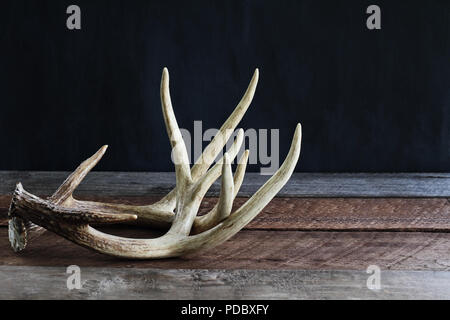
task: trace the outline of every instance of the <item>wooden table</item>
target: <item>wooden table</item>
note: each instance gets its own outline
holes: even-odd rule
[[[415,173],[405,174],[319,174],[297,173],[277,196],[252,223],[227,242],[214,249],[175,259],[140,261],[119,259],[101,255],[78,246],[49,232],[32,241],[25,251],[16,255],[9,247],[6,215],[14,184],[20,181],[28,191],[42,196],[51,194],[66,177],[66,172],[0,172],[0,298],[137,299],[379,299],[418,299],[425,298],[450,299],[450,174]],[[78,189],[77,196],[82,199],[126,203],[152,203],[174,187],[174,173],[146,173],[92,172]],[[249,173],[246,178],[235,204],[239,207],[268,177]],[[140,228],[116,226],[105,229],[114,234],[138,237],[153,237],[160,233]],[[81,268],[82,289],[68,291],[66,267],[74,264]],[[380,268],[381,289],[369,289],[367,268],[372,265]],[[220,187],[216,182],[202,204],[201,212],[205,212],[215,204]]]

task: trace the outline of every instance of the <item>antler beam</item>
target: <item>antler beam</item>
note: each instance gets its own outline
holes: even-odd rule
[[[78,244],[102,253],[119,257],[144,259],[173,257],[183,255],[200,249],[211,248],[227,240],[249,223],[270,201],[289,179],[299,158],[301,142],[301,125],[297,125],[289,153],[279,170],[241,207],[231,214],[232,206],[243,180],[248,159],[249,151],[245,151],[239,161],[233,178],[231,164],[241,148],[244,134],[240,128],[233,144],[220,160],[211,167],[214,160],[226,144],[251,103],[256,87],[259,75],[256,69],[249,86],[239,104],[193,166],[190,168],[186,149],[174,114],[170,97],[168,71],[164,67],[161,83],[161,99],[163,115],[171,145],[176,175],[176,187],[157,203],[151,205],[139,206],[82,201],[73,198],[73,192],[91,169],[95,166],[105,153],[108,146],[104,146],[91,157],[83,162],[63,183],[53,195],[47,199],[42,199],[24,190],[20,183],[16,186],[9,212],[9,227],[10,241],[14,250],[19,251],[24,249],[30,232],[40,226]],[[167,233],[159,238],[151,239],[133,239],[106,234],[95,229],[90,225],[107,223],[134,223],[168,228]],[[221,189],[218,204],[204,216],[196,216],[202,200],[209,188],[221,176]]]

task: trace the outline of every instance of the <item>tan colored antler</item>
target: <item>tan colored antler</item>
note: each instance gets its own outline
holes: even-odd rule
[[[64,182],[52,196],[45,200],[26,192],[20,183],[16,187],[9,211],[9,234],[11,244],[14,250],[19,251],[25,248],[29,231],[37,226],[47,229],[78,244],[106,254],[120,257],[145,259],[175,257],[201,249],[215,246],[230,238],[252,220],[280,190],[291,176],[299,157],[301,141],[301,125],[297,126],[289,153],[281,167],[242,207],[231,213],[232,205],[242,183],[249,154],[247,149],[240,159],[233,179],[231,164],[238,153],[243,141],[244,131],[240,129],[233,144],[220,160],[210,168],[214,160],[221,151],[251,103],[258,80],[257,68],[248,88],[239,104],[193,166],[190,168],[186,148],[173,111],[169,90],[169,73],[164,67],[161,83],[161,98],[163,114],[172,149],[176,175],[176,187],[157,203],[144,206],[135,206],[74,200],[72,194],[90,170],[95,166],[105,153],[107,146],[103,146],[99,151],[80,165]],[[159,238],[151,239],[130,239],[106,234],[91,227],[92,224],[120,223],[135,223],[168,228],[167,233]],[[197,216],[199,206],[208,189],[220,176],[222,177],[219,201],[210,212],[202,216]]]

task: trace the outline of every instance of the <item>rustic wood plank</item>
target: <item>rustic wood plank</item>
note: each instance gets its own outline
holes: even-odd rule
[[[425,270],[450,271],[450,233],[386,232],[311,232],[289,231],[244,230],[223,244],[211,250],[196,253],[185,257],[173,259],[139,261],[119,259],[99,254],[76,245],[51,233],[47,233],[32,241],[26,250],[18,254],[11,251],[7,238],[7,227],[0,229],[0,265],[45,266],[66,266],[74,264],[81,266],[116,267],[203,269],[275,269],[288,270],[292,269],[317,270],[323,269],[334,270],[364,270],[370,265],[378,265],[381,269],[400,270]],[[108,227],[105,231],[109,233],[140,238],[157,236],[154,232],[139,228]]]
[[[369,199],[361,198],[275,198],[268,205],[245,229],[291,230],[352,231],[405,231],[450,232],[450,202],[444,198],[373,198]],[[81,196],[82,199],[96,201],[133,204],[148,204],[157,201],[160,197],[119,197],[97,196]],[[7,213],[11,196],[0,196],[0,225],[7,225]],[[217,198],[205,198],[200,209],[200,214],[208,212],[217,202]],[[236,198],[234,207],[240,207],[248,198]]]
[[[373,290],[367,288],[367,279],[370,275],[360,271],[310,271],[224,270],[176,270],[101,268],[81,268],[81,289],[68,290],[66,283],[67,279],[66,268],[58,267],[22,267],[0,266],[0,299],[159,299],[189,300],[202,299],[227,299],[231,300],[248,299],[450,299],[450,272],[410,271],[397,271],[381,270],[381,289]]]
[[[289,182],[279,193],[279,197],[450,197],[450,173],[351,173],[294,173]],[[77,193],[83,195],[96,194],[108,196],[138,196],[163,195],[174,187],[175,182],[174,173],[156,172],[91,172],[79,187]],[[11,194],[17,182],[22,182],[27,190],[33,193],[46,194],[52,194],[67,176],[70,172],[37,172],[15,171],[0,171],[0,194]],[[262,176],[257,173],[247,173],[240,191],[239,196],[250,196],[270,177]],[[217,196],[220,190],[219,183],[215,183],[209,192],[208,196]]]

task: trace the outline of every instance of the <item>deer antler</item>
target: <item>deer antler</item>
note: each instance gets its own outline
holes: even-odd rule
[[[231,163],[237,155],[243,141],[243,130],[240,129],[233,144],[220,160],[213,167],[209,168],[228,140],[251,103],[258,80],[258,69],[256,69],[249,86],[239,104],[193,166],[190,168],[186,149],[172,107],[169,90],[169,73],[164,67],[161,83],[161,98],[163,114],[172,149],[176,175],[176,187],[157,203],[151,205],[137,206],[80,201],[73,198],[73,192],[92,168],[96,165],[108,147],[104,146],[91,157],[83,162],[63,183],[53,195],[47,199],[40,198],[24,190],[20,183],[16,186],[9,212],[9,239],[14,250],[19,251],[25,248],[29,231],[40,226],[78,244],[103,253],[119,257],[144,259],[173,257],[183,255],[200,249],[213,247],[227,240],[249,223],[270,201],[290,178],[298,160],[301,142],[301,125],[297,125],[290,150],[282,166],[244,205],[231,214],[232,205],[242,183],[248,159],[248,149],[240,159],[233,179]],[[103,233],[90,226],[92,224],[123,223],[133,221],[138,224],[170,228],[165,235],[154,239],[136,239],[120,237]],[[210,187],[221,176],[221,193],[218,203],[210,212],[202,216],[197,216],[198,209],[205,194]]]

